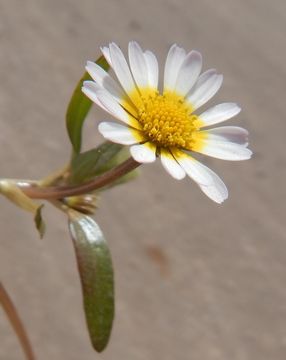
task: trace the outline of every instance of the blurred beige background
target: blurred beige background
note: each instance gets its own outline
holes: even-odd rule
[[[99,46],[115,40],[125,50],[130,39],[137,39],[144,48],[150,48],[158,55],[162,66],[169,46],[175,42],[188,49],[195,48],[203,52],[204,68],[215,67],[224,74],[224,86],[214,101],[236,101],[242,105],[243,112],[230,123],[246,127],[250,132],[250,142],[255,154],[251,161],[235,163],[207,159],[207,163],[224,179],[230,190],[230,198],[220,207],[206,198],[190,180],[177,182],[167,175],[158,163],[144,167],[140,179],[129,185],[115,188],[103,197],[97,220],[107,236],[112,252],[116,273],[116,317],[111,342],[106,351],[99,355],[92,350],[86,330],[81,304],[80,287],[72,245],[68,235],[65,217],[47,205],[44,214],[48,227],[45,239],[39,240],[30,216],[0,198],[0,273],[24,320],[37,355],[40,360],[89,360],[93,359],[172,360],[284,360],[286,356],[286,295],[285,146],[286,0],[157,0],[108,0],[104,1],[92,0],[0,0],[0,154],[1,176],[15,178],[38,178],[61,166],[69,157],[70,146],[65,132],[64,115],[68,100],[87,60],[97,57]],[[2,310],[0,310],[0,360],[24,360],[18,343]],[[110,117],[98,110],[93,110],[85,127],[86,147],[98,145],[97,122]]]

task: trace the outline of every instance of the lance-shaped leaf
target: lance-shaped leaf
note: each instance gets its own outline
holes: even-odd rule
[[[34,215],[34,219],[36,227],[39,232],[41,239],[44,235],[45,229],[45,225],[41,215],[41,211],[43,207],[43,203],[42,206],[35,202],[30,198],[12,181],[6,180],[2,180],[0,183],[0,193],[3,195],[16,205],[25,210],[32,213]]]
[[[38,207],[35,213],[34,217],[35,225],[39,233],[41,238],[43,238],[44,235],[46,230],[46,226],[44,220],[43,222],[42,214],[42,210],[44,205],[43,204],[39,206]]]
[[[96,351],[101,352],[107,345],[111,332],[114,315],[114,285],[112,261],[108,247],[102,232],[96,222],[91,218],[73,210],[69,210],[69,227],[72,239],[74,244],[83,293],[85,315],[91,341]]]
[[[73,149],[76,154],[80,152],[81,147],[82,133],[82,129],[84,121],[92,105],[92,101],[87,98],[82,92],[81,89],[84,80],[90,80],[91,78],[86,71],[83,76],[78,83],[75,89],[71,99],[68,106],[66,114],[66,124],[69,137],[73,147]],[[103,56],[102,56],[95,62],[100,66],[106,71],[109,69],[109,65]]]
[[[123,146],[122,145],[109,142],[105,142],[98,147],[74,156],[71,163],[71,174],[69,179],[70,183],[74,184],[78,184],[83,182],[89,180],[95,176],[100,174],[110,169],[114,164],[114,159],[118,153],[122,150]]]
[[[109,142],[105,142],[96,148],[74,156],[71,163],[70,176],[68,180],[70,184],[79,184],[89,180],[109,170],[125,160],[130,156],[129,152],[127,148],[121,145]],[[112,183],[111,185],[120,184],[135,178],[137,174],[136,169],[130,173],[117,180],[116,183]]]

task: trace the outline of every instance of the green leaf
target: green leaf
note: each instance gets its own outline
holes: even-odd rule
[[[42,204],[37,208],[34,219],[36,227],[39,233],[41,238],[43,238],[44,234],[45,234],[46,226],[43,220],[42,215],[42,210],[44,205]]]
[[[102,172],[103,172],[107,171],[121,163],[122,163],[130,157],[130,153],[128,148],[124,145],[121,150],[117,152],[117,153],[112,159],[101,168]],[[136,169],[130,172],[129,172],[123,176],[114,181],[105,187],[100,190],[106,190],[115,186],[120,185],[135,179],[140,173],[140,169]]]
[[[42,238],[44,234],[45,226],[41,216],[41,210],[43,206],[35,202],[30,198],[12,181],[6,180],[2,180],[0,183],[0,193],[10,200],[12,202],[19,207],[25,210],[34,214],[34,218],[37,230],[38,230],[41,238]]]
[[[127,182],[135,180],[139,175],[140,173],[140,169],[136,169],[132,171],[131,171],[125,175],[119,178],[113,182],[102,188],[101,190],[106,190],[111,188],[115,186],[121,185]]]
[[[73,210],[68,210],[69,220],[69,227],[72,239],[74,244],[83,293],[84,307],[87,325],[91,341],[95,350],[99,352],[103,351],[108,343],[112,327],[114,315],[114,283],[112,261],[108,247],[103,235],[99,227],[93,219],[88,216],[83,215]]]
[[[74,185],[82,183],[91,179],[111,169],[126,160],[130,155],[129,151],[126,146],[121,145],[109,142],[105,142],[96,148],[74,156],[71,163],[70,175],[68,179],[67,179],[70,184]],[[104,188],[105,189],[110,188],[116,185],[119,185],[132,180],[136,178],[139,173],[138,169],[135,169],[112,183]]]
[[[83,76],[80,80],[75,89],[71,99],[68,106],[66,116],[66,124],[69,137],[73,147],[73,149],[76,154],[80,152],[81,147],[82,133],[82,129],[84,121],[92,105],[92,101],[87,98],[81,91],[83,81],[92,79],[86,71]],[[109,66],[103,55],[96,60],[97,64],[107,71],[109,68]]]
[[[95,176],[103,173],[107,171],[119,163],[127,158],[126,152],[124,158],[122,151],[125,148],[121,145],[108,142],[106,142],[96,148],[77,155],[73,159],[71,165],[71,172],[69,180],[70,184],[78,184],[91,179]]]

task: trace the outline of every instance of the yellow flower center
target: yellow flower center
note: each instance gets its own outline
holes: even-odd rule
[[[200,121],[196,115],[192,115],[192,109],[190,105],[185,102],[183,98],[173,93],[168,93],[161,95],[158,93],[149,94],[144,95],[141,99],[141,104],[138,108],[138,120],[141,124],[143,128],[143,132],[150,141],[161,147],[167,148],[170,147],[177,147],[191,150],[194,139],[194,132],[200,128]]]

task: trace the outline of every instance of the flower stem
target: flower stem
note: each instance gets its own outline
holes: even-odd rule
[[[98,176],[94,179],[83,184],[78,185],[62,186],[38,187],[32,184],[18,182],[17,184],[19,187],[28,197],[36,199],[59,199],[72,196],[84,194],[88,193],[103,187],[107,185],[131,171],[138,167],[140,164],[130,157],[129,159],[114,168],[103,174]]]

